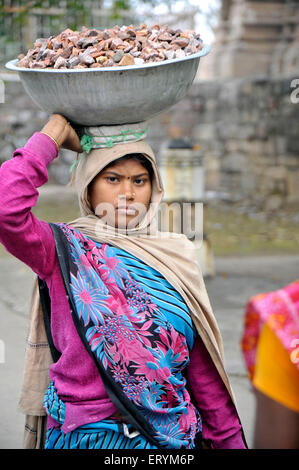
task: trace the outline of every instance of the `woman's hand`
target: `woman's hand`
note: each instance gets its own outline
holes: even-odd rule
[[[45,132],[57,142],[58,146],[67,149],[77,152],[81,153],[83,150],[80,144],[80,141],[78,135],[74,129],[62,115],[58,114],[52,114],[49,120],[46,124],[42,129],[41,132]]]

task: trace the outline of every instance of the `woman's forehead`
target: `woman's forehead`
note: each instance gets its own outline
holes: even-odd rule
[[[140,173],[149,174],[149,173],[145,166],[139,161],[135,159],[129,159],[119,162],[113,162],[104,168],[101,172],[101,173],[108,172],[116,172],[120,174],[135,173],[137,170],[139,174]]]

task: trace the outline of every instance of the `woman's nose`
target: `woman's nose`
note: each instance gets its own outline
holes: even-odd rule
[[[133,187],[133,185],[131,181],[125,181],[121,189],[121,195],[128,199],[132,198],[132,194],[134,190]]]

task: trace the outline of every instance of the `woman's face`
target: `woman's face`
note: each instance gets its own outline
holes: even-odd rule
[[[139,162],[133,159],[128,159],[110,166],[102,170],[94,179],[89,187],[89,199],[92,207],[96,215],[109,225],[118,228],[133,228],[137,226],[146,213],[148,209],[151,197],[151,182],[148,170]]]

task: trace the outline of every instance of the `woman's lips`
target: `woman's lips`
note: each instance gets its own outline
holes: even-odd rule
[[[131,215],[135,215],[137,210],[136,208],[128,206],[129,207],[117,207],[116,209],[118,213],[122,214]]]

